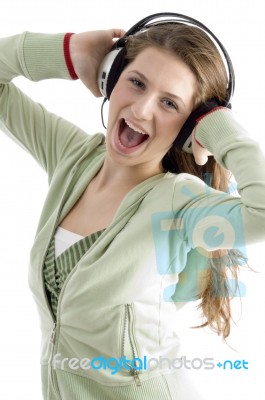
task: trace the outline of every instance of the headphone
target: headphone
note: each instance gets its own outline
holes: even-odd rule
[[[228,78],[227,93],[225,100],[221,103],[218,99],[213,98],[202,104],[193,110],[182,127],[177,137],[174,142],[175,146],[189,153],[192,153],[192,132],[196,124],[197,119],[214,108],[219,107],[224,107],[231,108],[230,102],[234,92],[235,84],[235,74],[231,59],[225,48],[218,38],[203,24],[197,20],[186,15],[169,12],[163,12],[150,15],[142,19],[130,28],[123,37],[117,40],[112,49],[104,58],[100,66],[98,74],[98,85],[101,93],[104,97],[102,108],[106,100],[109,99],[113,89],[126,65],[125,57],[126,53],[125,43],[128,36],[134,35],[145,31],[155,25],[161,25],[167,23],[172,23],[185,24],[189,26],[193,26],[199,28],[204,31],[217,47],[223,59],[226,63],[227,77]]]

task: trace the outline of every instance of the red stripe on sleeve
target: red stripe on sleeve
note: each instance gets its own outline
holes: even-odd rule
[[[73,33],[66,33],[65,38],[64,36],[64,41],[63,45],[64,49],[64,55],[66,64],[70,75],[73,80],[79,79],[75,72],[72,62],[70,54],[69,46],[71,35],[72,37]]]

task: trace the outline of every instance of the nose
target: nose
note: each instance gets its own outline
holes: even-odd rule
[[[132,112],[135,118],[141,120],[141,119],[146,120],[150,120],[153,118],[155,107],[155,101],[154,97],[150,94],[142,94],[140,98],[139,96],[134,102],[131,108],[132,108]]]

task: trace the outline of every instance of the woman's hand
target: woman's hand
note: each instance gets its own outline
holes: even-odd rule
[[[110,29],[108,30],[101,30],[75,34],[71,36],[69,48],[71,60],[76,74],[78,77],[84,84],[96,97],[100,97],[101,95],[97,82],[97,75],[100,64],[104,57],[111,49],[116,39],[121,37],[126,33],[121,29]]]
[[[203,146],[196,140],[196,126],[193,130],[192,135],[192,149],[194,158],[197,165],[205,165],[208,160],[208,156],[209,156],[213,155]]]

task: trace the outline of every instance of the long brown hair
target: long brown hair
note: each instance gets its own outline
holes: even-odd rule
[[[195,102],[195,107],[209,99],[214,97],[223,102],[227,96],[227,73],[220,53],[211,39],[201,29],[183,24],[167,23],[151,27],[147,30],[130,37],[126,42],[126,60],[129,64],[142,51],[149,46],[166,50],[175,55],[187,64],[194,74],[197,80],[198,91]],[[238,271],[239,265],[245,264],[245,257],[240,251],[235,250],[217,250],[213,252],[208,252],[208,267],[199,288],[197,297],[201,300],[199,305],[206,320],[199,327],[208,326],[226,339],[230,332],[231,317],[231,307],[230,302],[232,295],[228,283],[228,275],[238,282]],[[211,155],[204,167],[196,164],[193,155],[186,153],[173,145],[162,161],[163,171],[175,173],[189,173],[197,176],[204,180],[210,177],[207,182],[212,188],[226,192],[230,184],[231,173],[218,164]]]

